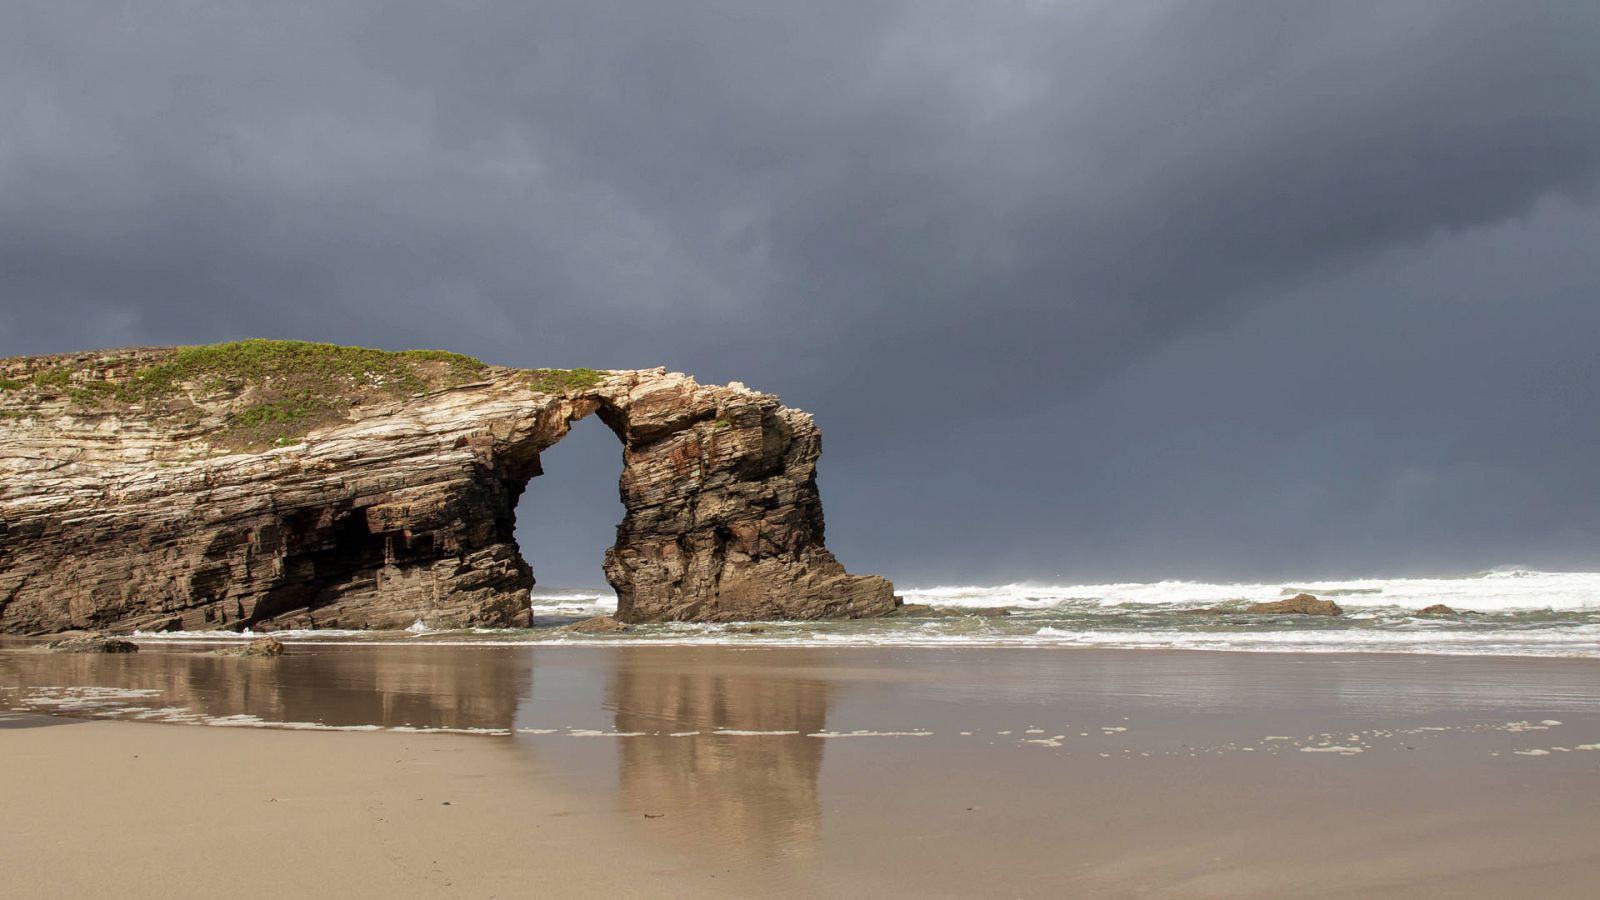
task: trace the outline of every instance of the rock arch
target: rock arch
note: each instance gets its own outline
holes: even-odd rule
[[[86,415],[65,401],[42,400],[10,411],[0,429],[0,632],[41,633],[76,628],[405,627],[419,620],[433,627],[526,625],[533,573],[518,551],[513,532],[517,498],[540,470],[540,453],[564,437],[573,421],[596,414],[622,441],[624,465],[619,485],[626,514],[604,564],[625,622],[881,616],[899,604],[887,580],[848,574],[825,547],[823,514],[814,477],[821,436],[810,416],[741,385],[711,386],[663,369],[607,372],[566,385],[531,370],[487,368],[475,382],[354,408],[342,420],[313,430],[293,445],[240,452],[218,450],[212,438],[228,415],[227,398],[201,403],[198,420],[166,421],[126,411]],[[77,355],[74,364],[110,382],[166,350],[136,350]],[[60,357],[0,361],[0,376],[13,377],[62,365]]]

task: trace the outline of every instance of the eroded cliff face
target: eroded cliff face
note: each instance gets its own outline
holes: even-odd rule
[[[561,440],[574,420],[596,413],[622,441],[624,520],[604,565],[624,622],[880,616],[897,606],[891,585],[881,577],[849,575],[826,548],[814,472],[821,439],[811,417],[740,385],[708,386],[663,370],[592,372],[581,378],[422,356],[332,374],[334,388],[285,387],[282,371],[203,372],[173,364],[173,349],[141,349],[0,360],[0,632],[43,633],[78,628],[114,629],[324,626],[375,628],[525,625],[533,574],[513,543],[514,507],[546,448]]]

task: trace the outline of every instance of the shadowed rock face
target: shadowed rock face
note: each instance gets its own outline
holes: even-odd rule
[[[622,441],[624,520],[604,565],[624,622],[880,616],[898,604],[886,579],[848,574],[824,546],[822,512],[814,478],[821,437],[810,416],[741,386],[706,386],[662,369],[602,373],[589,384],[557,388],[527,370],[486,367],[468,384],[358,403],[285,446],[239,448],[223,438],[249,398],[249,387],[194,388],[181,415],[96,399],[143,367],[171,357],[172,349],[149,349],[0,360],[0,377],[14,388],[0,392],[0,632],[43,633],[78,628],[405,627],[420,619],[433,627],[526,625],[533,574],[513,542],[515,504],[530,478],[540,475],[539,455],[582,417],[596,413]],[[60,392],[14,389],[59,372]]]

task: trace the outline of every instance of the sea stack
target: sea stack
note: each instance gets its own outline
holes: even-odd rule
[[[898,601],[885,578],[850,575],[827,549],[815,471],[822,440],[811,416],[741,385],[714,386],[662,369],[614,371],[500,368],[435,350],[397,353],[301,342],[246,341],[205,347],[144,348],[0,359],[0,632],[29,634],[78,629],[301,627],[403,628],[420,619],[435,627],[525,625],[533,574],[513,541],[515,503],[531,478],[541,475],[540,453],[566,435],[571,423],[594,413],[619,437],[624,516],[603,568],[619,599],[620,622],[701,621],[876,616],[894,611]]]

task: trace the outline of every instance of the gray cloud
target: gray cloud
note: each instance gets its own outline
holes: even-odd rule
[[[818,3],[136,4],[10,3],[0,15],[0,353],[276,335],[391,346],[447,346],[513,365],[663,365],[774,390],[820,416],[829,443],[822,478],[834,542],[848,563],[910,580],[1446,569],[1519,560],[1551,566],[1595,565],[1600,519],[1581,499],[1593,493],[1595,284],[1593,188],[1600,173],[1600,11],[1580,4],[1426,3]],[[573,525],[528,549],[546,580],[584,580],[612,522],[613,459],[583,452],[531,496]]]

